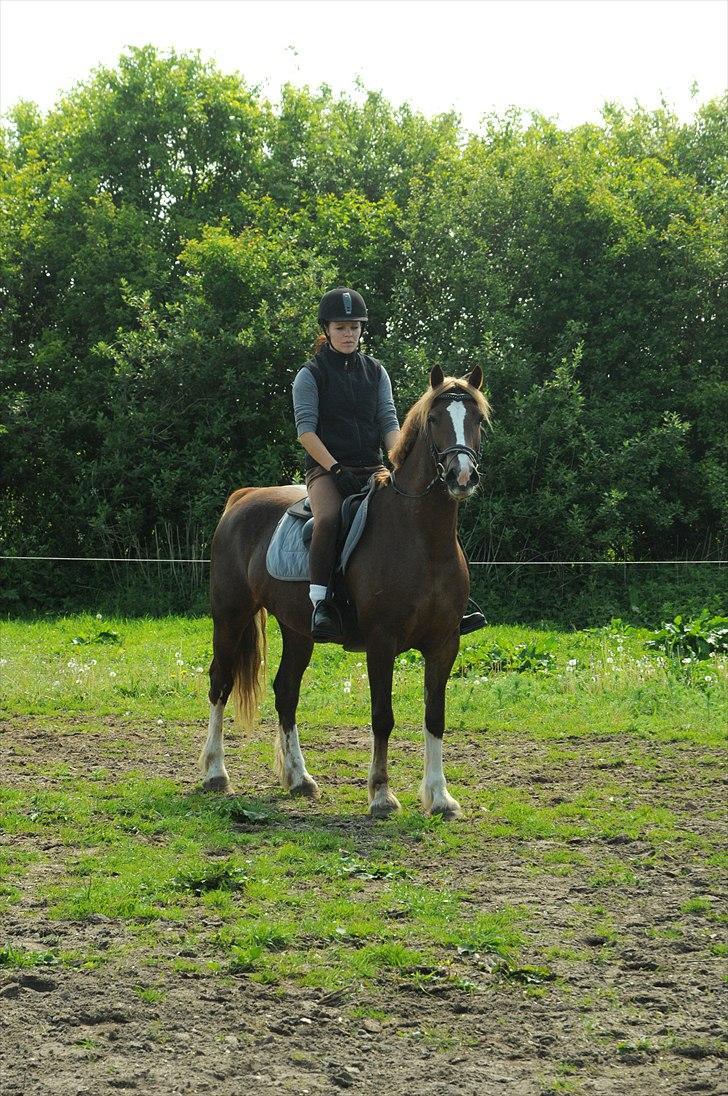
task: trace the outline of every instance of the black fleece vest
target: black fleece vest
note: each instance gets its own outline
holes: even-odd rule
[[[319,417],[316,433],[332,455],[340,464],[358,467],[372,466],[382,463],[379,427],[377,421],[378,392],[382,365],[375,359],[358,351],[346,356],[325,346],[306,365],[313,374],[317,383],[319,402]],[[317,463],[307,454],[306,467],[311,468]]]

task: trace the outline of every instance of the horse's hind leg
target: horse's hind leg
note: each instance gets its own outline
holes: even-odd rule
[[[204,790],[231,793],[232,789],[224,760],[223,729],[224,708],[233,687],[235,663],[245,625],[248,621],[251,612],[237,613],[215,619],[213,630],[213,657],[209,672],[210,683],[209,696],[210,706],[207,738],[200,757]]]
[[[320,794],[318,786],[307,770],[300,746],[296,721],[296,711],[298,703],[302,676],[310,661],[314,644],[311,637],[300,635],[282,624],[283,650],[281,661],[273,685],[279,722],[274,749],[274,762],[277,775],[283,787],[292,794],[318,798]]]

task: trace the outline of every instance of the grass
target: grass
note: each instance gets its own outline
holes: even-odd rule
[[[151,775],[147,727],[167,772],[177,773],[179,756],[195,757],[204,731],[211,626],[204,619],[108,620],[87,616],[2,625],[2,705],[9,714],[33,717],[59,742],[67,735],[93,744],[94,766],[87,771],[15,743],[10,761],[22,767],[24,786],[0,788],[0,828],[14,843],[0,855],[0,904],[18,905],[29,888],[50,919],[73,922],[100,915],[126,926],[128,942],[151,962],[191,977],[233,976],[273,985],[292,980],[327,990],[395,983],[426,995],[448,988],[475,989],[489,974],[535,998],[559,990],[551,960],[563,969],[619,942],[617,904],[643,884],[643,874],[667,852],[717,867],[720,846],[693,828],[690,817],[658,805],[622,779],[622,769],[637,769],[648,783],[670,757],[679,770],[681,751],[700,746],[706,779],[721,777],[715,754],[728,724],[728,676],[725,659],[686,667],[644,650],[645,634],[618,626],[571,634],[515,627],[489,628],[465,640],[448,689],[448,733],[457,737],[458,761],[447,766],[451,791],[467,805],[467,821],[454,827],[421,815],[415,795],[421,767],[422,663],[413,651],[397,659],[392,775],[405,811],[385,824],[352,826],[365,810],[369,700],[363,656],[320,647],[304,680],[300,718],[306,748],[325,793],[321,803],[295,805],[267,790],[256,797],[215,798],[184,787],[178,776]],[[588,948],[564,934],[559,943],[533,948],[543,931],[538,904],[488,900],[486,847],[504,849],[534,877],[578,877],[585,894],[576,916],[593,941]],[[239,737],[230,726],[231,756],[251,788],[271,781],[269,733]],[[19,966],[64,961],[57,951],[32,953],[5,948],[0,964]],[[691,923],[712,922],[711,900],[694,897],[681,909]],[[51,841],[58,871],[39,882],[28,882]],[[350,746],[330,747],[330,725],[352,727]],[[271,673],[277,666],[281,637],[270,625]],[[137,997],[152,1004],[160,990],[139,984]],[[639,841],[640,860],[620,851]],[[274,716],[269,689],[261,716]],[[513,775],[514,756],[531,768]],[[553,774],[561,777],[561,795],[553,795]]]
[[[728,677],[725,658],[686,666],[644,649],[648,631],[615,625],[570,634],[513,626],[489,627],[464,639],[448,690],[448,728],[503,734],[516,733],[563,741],[566,723],[569,739],[592,738],[595,733],[616,734],[635,740],[658,737],[663,741],[715,744],[723,738],[719,729],[728,725]],[[33,622],[5,621],[2,625],[2,709],[19,714],[73,714],[81,717],[110,715],[149,719],[163,728],[171,721],[201,717],[206,711],[207,671],[211,657],[211,625],[205,618],[105,619],[87,615]],[[365,658],[328,646],[317,648],[304,680],[302,716],[310,728],[365,724],[370,720]],[[395,670],[395,716],[400,726],[420,725],[422,707],[422,666],[416,651],[399,656]],[[269,623],[270,668],[275,673],[280,653],[280,636],[274,621]],[[274,715],[270,688],[263,704],[262,717]]]

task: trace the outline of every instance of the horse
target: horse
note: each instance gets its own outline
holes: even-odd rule
[[[443,738],[445,727],[445,689],[459,646],[459,624],[469,596],[469,572],[457,535],[458,505],[476,491],[479,481],[478,458],[482,426],[490,421],[490,405],[481,391],[483,375],[479,365],[463,378],[445,377],[439,365],[430,371],[428,389],[410,409],[390,457],[393,471],[379,472],[363,535],[348,563],[345,582],[358,621],[359,639],[365,652],[371,702],[372,753],[368,776],[369,815],[384,819],[401,808],[388,782],[388,744],[393,727],[392,686],[395,657],[408,649],[419,649],[424,659],[424,772],[419,794],[424,811],[450,820],[461,816],[461,807],[449,793],[443,769]],[[283,788],[292,794],[319,799],[319,787],[307,769],[299,740],[296,716],[302,678],[315,646],[310,634],[311,606],[307,582],[278,581],[266,571],[266,552],[274,530],[286,509],[306,493],[301,485],[242,488],[231,493],[212,540],[210,589],[213,624],[213,654],[210,670],[208,734],[200,757],[203,790],[233,793],[224,760],[223,711],[232,692],[239,723],[248,730],[256,722],[265,669],[267,613],[276,617],[282,636],[282,656],[273,684],[278,723],[274,746],[274,766]]]

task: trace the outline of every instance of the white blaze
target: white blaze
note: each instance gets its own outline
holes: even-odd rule
[[[455,443],[459,445],[466,445],[464,427],[467,410],[463,402],[454,400],[447,407],[453,424],[455,435]],[[472,469],[470,459],[464,454],[457,454],[458,472],[457,481],[460,486],[468,486]]]

